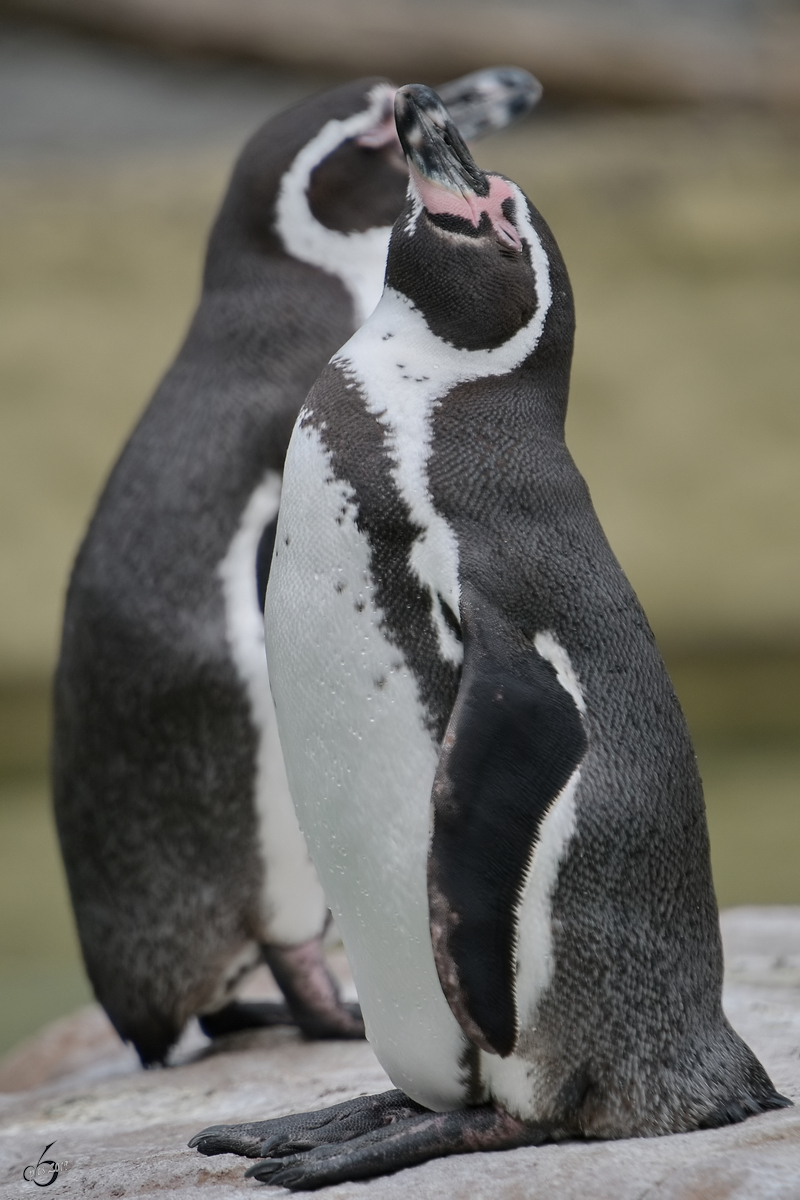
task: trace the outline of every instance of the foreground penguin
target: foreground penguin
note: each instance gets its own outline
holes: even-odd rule
[[[265,124],[243,151],[210,238],[200,304],[182,348],[111,474],[77,559],[69,588],[55,692],[53,775],[56,816],[86,967],[97,996],[123,1038],[133,1041],[144,1063],[162,1061],[189,1017],[200,1012],[210,1034],[254,1023],[294,1020],[311,1036],[364,1036],[358,1008],[342,1004],[320,949],[327,908],[291,806],[276,732],[264,652],[262,611],[286,446],[301,402],[328,357],[348,338],[380,298],[391,223],[402,208],[408,176],[395,131],[391,84],[371,78],[313,97]],[[541,89],[527,72],[498,68],[448,85],[467,136],[498,128],[533,105]],[[242,1005],[231,999],[241,977],[265,955],[289,1005]]]
[[[263,1158],[247,1174],[297,1191],[390,1171],[445,1154],[531,1145],[567,1138],[648,1136],[720,1125],[787,1104],[721,1012],[722,959],[701,786],[685,722],[641,608],[602,534],[585,485],[563,442],[575,315],[568,276],[549,228],[513,182],[478,171],[434,92],[412,85],[396,96],[397,123],[411,169],[408,203],[392,232],[384,297],[371,317],[324,371],[304,405],[292,438],[266,605],[268,659],[282,744],[300,821],[348,950],[371,1044],[398,1091],[356,1099],[318,1113],[204,1131],[191,1143],[210,1154],[228,1151]]]

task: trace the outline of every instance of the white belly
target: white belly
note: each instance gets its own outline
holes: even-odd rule
[[[262,902],[263,939],[268,943],[299,944],[321,934],[327,917],[327,905],[299,827],[289,791],[273,707],[264,644],[264,626],[256,592],[255,567],[258,542],[266,526],[273,520],[280,504],[281,480],[279,473],[269,470],[261,484],[256,488],[243,512],[237,532],[219,569],[225,599],[228,642],[235,666],[247,692],[253,722],[259,736],[253,797],[258,821],[259,845],[264,871]]]
[[[266,622],[269,669],[289,781],[301,825],[348,951],[371,1045],[396,1086],[433,1110],[463,1106],[466,1096],[461,1059],[467,1042],[443,995],[436,972],[430,940],[426,873],[431,789],[439,753],[424,723],[416,685],[400,654],[382,635],[369,574],[369,546],[357,528],[348,486],[334,479],[329,457],[315,428],[297,426],[289,449],[274,557],[267,593]]]

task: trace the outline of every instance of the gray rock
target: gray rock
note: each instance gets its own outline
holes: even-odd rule
[[[366,1043],[305,1043],[290,1029],[235,1035],[210,1048],[195,1027],[183,1039],[170,1069],[142,1072],[131,1051],[120,1045],[99,1009],[92,1007],[51,1025],[0,1064],[0,1197],[20,1198],[33,1189],[22,1173],[53,1142],[45,1158],[67,1165],[55,1181],[54,1197],[95,1196],[178,1197],[218,1200],[262,1186],[243,1180],[244,1160],[229,1156],[207,1159],[185,1148],[189,1137],[207,1124],[259,1119],[321,1106],[391,1086]],[[580,1200],[800,1200],[800,1109],[790,1109],[758,1117],[725,1129],[660,1138],[600,1143],[580,1143],[445,1159],[367,1183],[341,1184],[319,1193],[334,1200],[398,1200],[411,1194],[418,1200],[516,1200],[536,1196]],[[733,1024],[758,1054],[781,1092],[800,1102],[800,908],[747,908],[723,913],[722,924],[728,967],[724,1006]],[[266,976],[251,983],[251,994],[268,994]]]

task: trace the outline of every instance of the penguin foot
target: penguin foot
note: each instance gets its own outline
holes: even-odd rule
[[[322,1014],[311,1012],[304,1014],[295,1014],[293,1020],[306,1038],[313,1040],[335,1039],[356,1040],[363,1040],[366,1035],[360,1005],[356,1002],[346,1002],[340,1001],[334,1010]]]
[[[494,1151],[541,1144],[548,1139],[542,1127],[529,1126],[501,1109],[490,1106],[441,1113],[428,1112],[398,1120],[340,1144],[323,1144],[304,1152],[275,1157],[275,1148],[270,1151],[273,1156],[255,1164],[246,1171],[246,1176],[274,1186],[281,1186],[291,1191],[312,1190],[337,1183],[391,1173],[442,1156],[480,1151]]]
[[[366,1036],[359,1004],[342,1002],[337,983],[328,968],[320,938],[315,938],[296,946],[263,945],[262,949],[265,960],[286,999],[293,1023],[310,1039],[362,1039]]]
[[[286,1003],[278,1001],[234,1001],[219,1010],[199,1016],[199,1023],[204,1033],[210,1038],[214,1038],[238,1031],[282,1025],[295,1025],[295,1020]]]
[[[427,1112],[424,1108],[408,1098],[402,1092],[394,1090],[385,1093],[363,1096],[320,1110],[249,1124],[212,1126],[202,1131],[189,1142],[189,1146],[206,1155],[232,1153],[252,1158],[288,1155],[318,1147],[347,1141],[388,1125]]]

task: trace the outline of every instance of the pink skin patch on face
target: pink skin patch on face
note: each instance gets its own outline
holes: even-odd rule
[[[410,173],[421,202],[427,211],[433,215],[442,214],[451,215],[467,220],[477,228],[484,213],[488,215],[499,241],[519,251],[522,251],[522,242],[514,226],[503,214],[502,205],[504,201],[515,198],[515,193],[506,181],[494,175],[486,175],[489,182],[489,192],[487,196],[479,196],[470,190],[456,191],[442,184],[433,182],[421,175],[414,165],[410,163]]]
[[[402,150],[397,133],[394,111],[394,97],[397,90],[387,87],[383,115],[373,127],[357,137],[356,141],[359,146],[371,149],[376,149],[395,143],[398,150]]]

